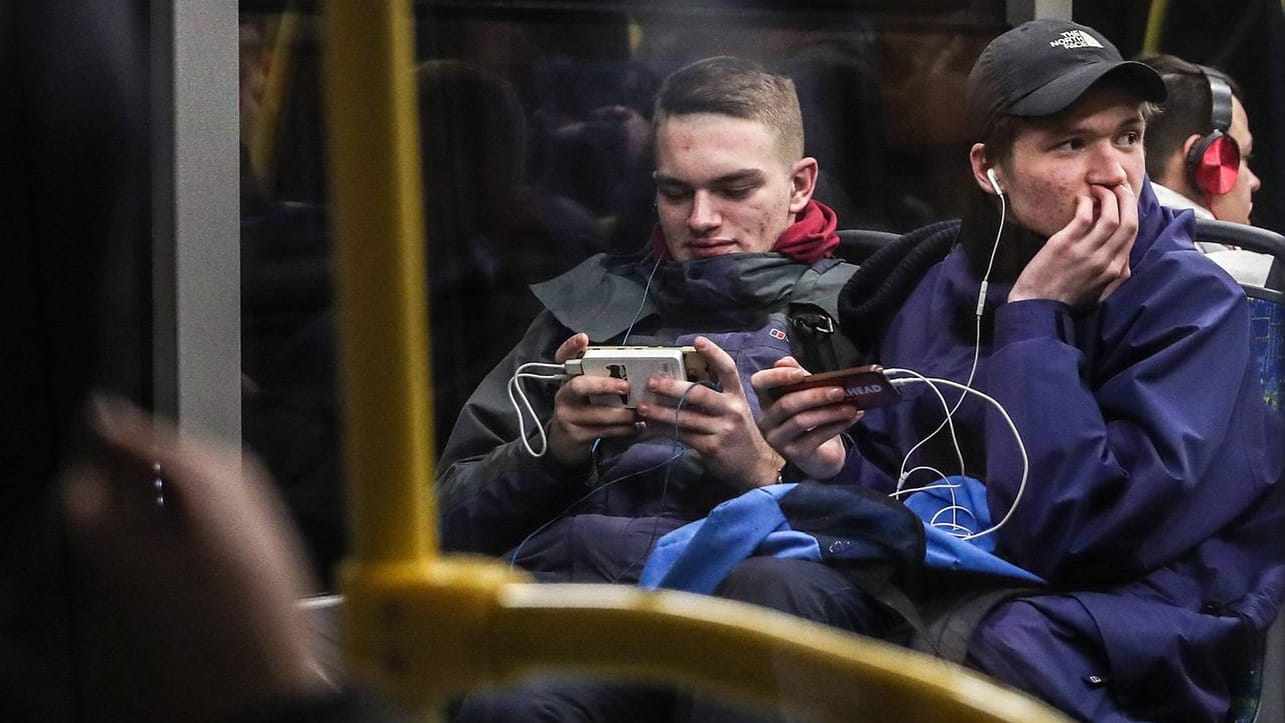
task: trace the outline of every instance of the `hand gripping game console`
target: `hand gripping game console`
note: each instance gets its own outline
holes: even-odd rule
[[[632,408],[640,401],[657,402],[656,396],[646,389],[648,379],[655,377],[700,383],[717,381],[706,360],[691,346],[673,347],[651,346],[595,346],[587,348],[581,357],[567,361],[565,366],[567,375],[574,376],[583,374],[607,376],[628,380],[631,387],[627,395],[598,395],[592,398],[594,403]]]

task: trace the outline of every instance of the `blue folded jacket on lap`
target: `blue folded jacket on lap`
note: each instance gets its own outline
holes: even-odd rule
[[[992,522],[986,498],[986,487],[979,481],[971,477],[953,476],[906,497],[904,504],[923,520],[927,538],[925,566],[961,572],[974,572],[1012,578],[1040,584],[1045,582],[1042,578],[995,555],[995,536],[989,532]],[[978,533],[987,533],[970,539],[963,538]]]
[[[996,556],[991,534],[966,540],[956,535],[983,531],[991,527],[984,486],[974,478],[950,477],[942,483],[909,495],[904,505],[867,488],[806,482],[773,485],[755,489],[716,506],[706,518],[694,521],[660,538],[646,562],[639,584],[646,589],[663,588],[710,594],[738,563],[751,556],[765,556],[802,559],[835,564],[861,562],[888,564],[899,570],[928,567],[1009,577],[1028,582],[1043,583],[1037,576]],[[956,534],[941,528],[948,524]]]

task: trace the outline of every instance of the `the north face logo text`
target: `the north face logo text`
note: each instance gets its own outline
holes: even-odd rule
[[[1096,48],[1103,48],[1102,44],[1095,38],[1086,32],[1079,30],[1070,30],[1062,33],[1060,38],[1049,43],[1051,47],[1062,47],[1067,49],[1087,47]]]

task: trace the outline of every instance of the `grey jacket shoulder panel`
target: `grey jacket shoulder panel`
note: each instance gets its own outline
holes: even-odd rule
[[[588,333],[591,339],[606,339],[621,333],[635,319],[653,312],[652,305],[643,299],[647,279],[644,261],[599,254],[588,259],[560,276],[531,286],[532,291],[540,301],[565,327]]]
[[[732,264],[724,269],[753,279],[753,292],[767,302],[773,297],[815,305],[837,319],[838,293],[857,267],[837,259],[825,259],[806,267],[785,261],[779,254],[740,254],[736,260],[719,259],[658,266],[653,260],[596,255],[558,277],[532,286],[532,291],[549,312],[565,327],[588,333],[592,340],[607,339],[621,334],[634,322],[661,311],[656,300],[671,298],[680,305],[687,278],[699,278],[692,270],[717,264]]]

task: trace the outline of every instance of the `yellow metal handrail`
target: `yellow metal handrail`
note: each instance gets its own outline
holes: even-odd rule
[[[428,382],[429,338],[427,330],[421,185],[409,0],[335,0],[329,3],[325,19],[328,134],[340,336],[339,355],[346,446],[344,451],[353,558],[364,570],[373,565],[423,565],[435,551],[436,539],[428,494],[432,480],[431,398]]]
[[[410,0],[327,0],[325,28],[330,177],[339,292],[342,397],[345,411],[346,467],[352,546],[341,572],[343,642],[349,674],[394,698],[430,710],[471,687],[508,680],[534,670],[564,669],[597,676],[631,676],[710,688],[743,700],[823,720],[853,720],[1061,721],[1066,719],[1031,698],[1000,687],[958,666],[751,606],[676,592],[646,592],[624,586],[534,585],[496,561],[438,556],[431,473],[433,469],[422,207]]]

